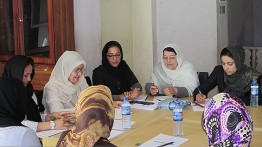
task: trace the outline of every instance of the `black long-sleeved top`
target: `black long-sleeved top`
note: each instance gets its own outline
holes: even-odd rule
[[[111,91],[113,96],[114,95],[121,95],[123,92],[130,91],[132,86],[132,88],[138,88],[142,89],[142,88],[138,81],[136,77],[133,73],[129,67],[125,71],[123,74],[125,74],[125,76],[121,76],[125,79],[120,79],[120,76],[113,75],[115,76],[110,75],[107,69],[102,65],[100,65],[100,66],[94,69],[93,72],[92,78],[93,82],[93,85],[100,85],[98,84],[106,85]],[[117,100],[116,96],[112,98],[115,100]]]
[[[193,93],[194,98],[195,100],[196,96],[199,92],[200,89],[201,93],[207,95],[208,92],[217,86],[218,86],[218,89],[219,93],[223,92],[226,88],[226,84],[224,82],[224,71],[222,65],[217,65],[219,66],[216,66],[206,81],[203,82],[199,87],[195,89]],[[240,97],[240,98],[248,107],[250,104],[250,89],[248,92],[247,91],[243,97]],[[261,97],[262,89],[261,84],[262,76],[259,76],[259,78],[257,80],[260,88],[259,93],[259,103],[261,106],[261,101],[262,95]]]

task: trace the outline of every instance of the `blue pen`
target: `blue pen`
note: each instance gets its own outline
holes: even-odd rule
[[[169,145],[171,145],[175,142],[170,142],[163,144],[156,147],[163,147]]]
[[[202,94],[202,93],[199,88],[200,87],[197,88],[200,94]]]

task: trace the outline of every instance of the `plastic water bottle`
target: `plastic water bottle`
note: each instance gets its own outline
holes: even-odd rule
[[[165,100],[158,102],[158,107],[156,108],[161,109],[173,110],[174,108],[177,104],[181,106],[183,109],[191,105],[191,103],[187,100],[174,100],[172,101],[168,100]]]
[[[255,107],[259,106],[258,105],[258,94],[259,88],[257,82],[256,78],[255,80],[254,78],[252,81],[251,89],[250,102],[250,106]]]
[[[183,136],[184,132],[183,134],[183,108],[180,106],[178,101],[176,101],[176,104],[173,110],[173,114],[174,128],[174,136]]]
[[[131,113],[130,108],[131,106],[128,100],[128,97],[124,97],[123,104],[121,105],[122,121],[122,127],[124,130],[132,128],[131,127]]]
[[[173,101],[161,100],[163,101],[158,102],[158,107],[159,109],[163,109],[170,110],[169,106],[171,105],[169,104],[173,105],[171,104],[172,102]],[[172,110],[172,109],[171,108],[171,110]]]

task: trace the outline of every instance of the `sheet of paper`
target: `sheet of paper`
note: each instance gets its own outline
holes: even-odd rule
[[[57,134],[66,131],[64,130],[46,130],[48,131],[43,131],[37,132],[37,136],[41,138],[42,137],[49,137]]]
[[[154,96],[154,101],[160,101],[168,99],[175,99],[173,97],[169,96]]]
[[[114,120],[113,128],[111,129],[116,130],[123,130],[122,125],[122,120]],[[131,126],[136,122],[132,121],[131,121]]]
[[[169,147],[176,147],[182,144],[188,140],[189,139],[184,138],[176,137],[163,134],[159,134],[159,135],[140,145],[140,147],[156,147],[166,144],[166,143],[170,143],[171,144],[165,146]]]
[[[115,115],[114,119],[117,120],[118,119],[122,119],[121,108],[115,108]]]
[[[191,103],[191,105],[193,109],[193,111],[203,111],[206,109],[199,106],[194,103]],[[205,105],[209,102],[210,98],[206,99],[205,100],[202,104],[201,102],[200,104],[205,107]]]
[[[115,130],[111,130],[109,138],[108,137],[109,140],[123,133],[125,131]]]
[[[148,96],[144,96],[140,95],[142,96],[137,97],[131,100],[138,101],[145,101],[147,97]]]
[[[136,104],[131,104],[131,108],[136,109],[149,110],[153,110],[157,109],[157,106],[158,102],[154,102],[154,104],[150,105]]]

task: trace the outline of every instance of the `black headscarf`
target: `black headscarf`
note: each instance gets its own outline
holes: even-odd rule
[[[244,64],[245,58],[245,54],[244,49],[240,46],[233,46],[231,47],[227,47],[228,51],[232,54],[234,61],[236,65],[237,70],[234,74],[230,75],[226,75],[228,74],[224,73],[224,81],[227,86],[225,90],[223,91],[225,92],[233,94],[239,97],[243,97],[247,91],[248,92],[250,90],[251,82],[252,84],[252,79],[257,79],[260,74],[259,72],[249,67]]]
[[[20,121],[24,120],[26,113],[26,106],[27,100],[25,90],[25,88],[20,80],[12,78],[5,77],[1,77],[0,80],[0,127],[17,126],[23,126]]]
[[[104,69],[107,69],[108,73],[113,77],[117,79],[119,79],[119,83],[121,84],[120,88],[121,87],[120,93],[126,92],[131,90],[132,84],[134,84],[138,82],[137,78],[136,80],[135,78],[135,83],[130,83],[130,81],[128,80],[126,80],[132,72],[130,68],[125,61],[124,59],[123,61],[123,53],[121,45],[116,41],[108,41],[110,42],[106,43],[103,49],[102,54],[102,66],[106,68]],[[107,58],[107,53],[109,48],[111,48],[112,47],[118,47],[120,51],[121,55],[121,60],[118,66],[116,67],[111,66]]]
[[[32,58],[21,55],[14,55],[10,60],[6,62],[2,76],[5,77],[17,78],[18,79],[21,81],[23,81],[24,70],[26,66],[31,65],[32,65],[33,68],[31,76],[31,81],[33,78],[35,73],[34,66],[34,62],[32,59]],[[39,114],[38,108],[36,104],[32,98],[33,92],[33,87],[31,83],[32,82],[29,82],[26,88],[27,102],[28,102],[26,111],[27,119],[28,120],[39,122],[41,121],[40,112]]]

